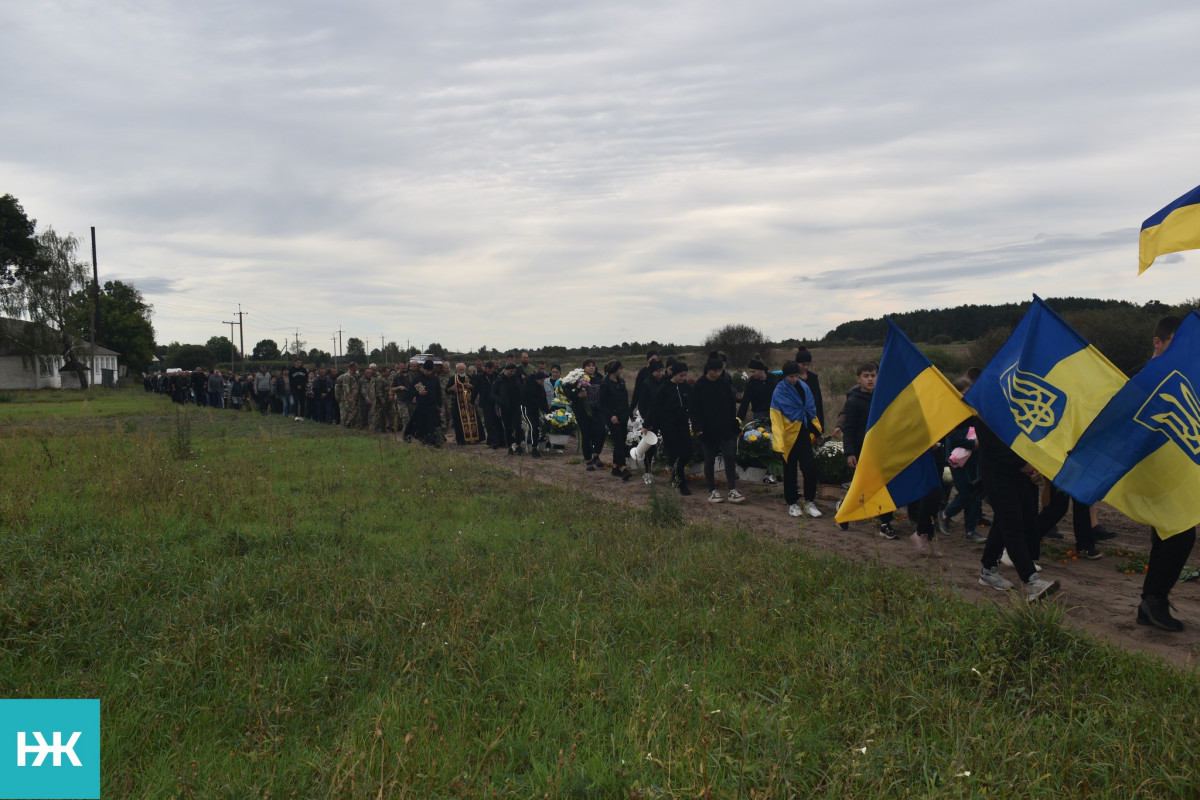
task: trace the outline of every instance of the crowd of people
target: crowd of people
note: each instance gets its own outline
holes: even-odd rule
[[[687,362],[651,351],[628,388],[625,364],[615,359],[599,367],[593,358],[564,374],[561,365],[532,362],[526,351],[498,363],[482,359],[452,366],[433,358],[390,366],[348,364],[347,370],[305,368],[299,359],[292,368],[225,377],[220,370],[162,373],[146,377],[146,390],[169,394],[176,402],[286,416],[399,436],[431,446],[443,446],[451,429],[458,446],[478,444],[536,458],[555,447],[555,419],[569,426],[587,472],[608,468],[613,476],[628,482],[638,473],[650,484],[655,463],[670,475],[671,485],[682,495],[691,495],[686,473],[698,445],[708,503],[745,503],[738,486],[736,450],[744,426],[751,422],[773,429],[772,442],[782,469],[784,503],[790,516],[821,517],[814,446],[827,438],[841,439],[848,468],[855,469],[861,456],[879,365],[862,362],[832,431],[826,436],[824,394],[809,351],[803,347],[773,372],[759,356],[750,359],[736,389],[724,353],[711,351],[694,377]],[[1062,537],[1056,528],[1071,503],[1075,549],[1089,560],[1104,556],[1096,543],[1115,535],[1098,525],[1094,510],[1059,492],[975,417],[962,422],[931,450],[940,474],[948,467],[953,487],[939,486],[907,507],[913,545],[924,555],[937,556],[936,534],[949,535],[954,518],[962,513],[965,541],[982,545],[979,584],[1006,592],[1014,585],[999,573],[1001,565],[1014,568],[1032,602],[1060,588],[1058,582],[1042,579],[1038,562],[1042,540]],[[1169,537],[1151,533],[1151,554],[1136,621],[1168,631],[1181,631],[1184,625],[1170,614],[1169,595],[1195,542],[1195,529]],[[1180,321],[1172,316],[1161,321],[1153,339],[1155,356],[1166,350]],[[898,539],[890,512],[874,520],[874,532],[883,540]],[[980,373],[974,368],[953,383],[964,393]],[[994,522],[983,517],[984,502],[993,508]],[[724,493],[717,483],[718,466],[724,473]]]

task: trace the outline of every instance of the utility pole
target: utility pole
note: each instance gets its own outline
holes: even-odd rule
[[[99,298],[96,238],[95,227],[91,226],[91,237],[93,268],[93,309],[90,335],[91,339],[91,357],[89,389],[96,381],[96,350],[97,322],[99,315]]]
[[[338,338],[336,335],[332,335],[331,338],[332,345],[331,346],[333,351],[334,367],[336,370],[338,367],[338,353],[337,355],[338,347]]]
[[[297,327],[295,334],[295,355],[297,359],[301,357],[300,353],[299,332]]]
[[[231,374],[235,371],[234,360],[234,348],[232,340],[233,332],[233,326],[236,324],[240,324],[233,321],[222,321],[222,324],[229,324],[231,329],[230,341],[231,349],[231,355],[230,368]]]
[[[240,343],[240,351],[242,354],[244,363],[245,358],[244,335],[244,326],[241,318],[249,312],[242,312],[241,307],[239,302],[239,311],[237,312],[238,320]]]
[[[383,334],[381,334],[381,344],[380,351],[384,361],[385,362],[384,366],[387,366],[387,354],[385,348],[384,338],[385,338]]]
[[[344,355],[344,351],[342,347],[342,336],[343,330],[339,327],[337,334],[337,350],[338,354]]]

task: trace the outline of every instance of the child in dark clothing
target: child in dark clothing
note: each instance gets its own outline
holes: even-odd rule
[[[856,468],[866,433],[871,401],[878,372],[878,365],[873,362],[866,362],[859,365],[856,370],[858,385],[847,393],[842,426],[844,450],[849,468]],[[880,538],[893,540],[898,538],[891,525],[894,514],[889,512],[880,515],[877,533]],[[848,523],[838,523],[842,530],[848,529]]]

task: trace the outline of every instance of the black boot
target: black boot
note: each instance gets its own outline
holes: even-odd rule
[[[1170,605],[1167,598],[1146,596],[1142,598],[1137,610],[1137,623],[1141,625],[1150,625],[1171,632],[1183,631],[1184,624],[1170,615]]]

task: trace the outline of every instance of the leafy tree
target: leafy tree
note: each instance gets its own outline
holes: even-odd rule
[[[320,367],[332,362],[333,359],[331,354],[316,348],[311,348],[307,354],[307,360],[315,366]]]
[[[117,281],[106,281],[99,297],[99,315],[96,328],[96,344],[118,352],[121,361],[136,373],[149,370],[155,350],[154,331],[150,319],[151,308],[133,285]],[[90,338],[92,310],[92,296],[89,288],[75,294],[72,300],[74,306],[70,320],[72,332],[84,339]]]
[[[762,352],[768,344],[767,338],[763,332],[750,326],[741,324],[730,324],[713,331],[702,345],[706,351],[719,350],[725,352],[728,357],[728,368],[744,368],[751,357]]]
[[[73,235],[61,236],[52,227],[37,236],[38,257],[45,267],[42,272],[24,271],[22,279],[10,286],[3,296],[1,306],[11,315],[25,314],[34,324],[30,329],[39,341],[36,349],[44,354],[51,352],[63,358],[62,371],[76,371],[82,390],[87,388],[87,366],[78,360],[76,352],[79,341],[71,332],[70,319],[74,309],[73,296],[85,288],[88,281],[88,269],[76,256],[80,242]]]
[[[224,336],[213,336],[206,342],[206,347],[213,353],[216,363],[230,363],[235,359],[237,352],[236,347],[228,337]]]
[[[394,364],[398,363],[405,357],[398,345],[395,341],[391,341],[386,344],[381,353],[382,358],[385,363]]]
[[[18,200],[9,194],[0,196],[0,291],[44,272],[47,267],[40,245],[35,235],[36,221],[28,218]]]
[[[427,352],[439,358],[445,359],[448,355],[447,349],[441,343],[433,342],[428,345]]]
[[[257,361],[268,360],[275,360],[281,358],[281,353],[278,345],[273,339],[262,339],[254,347],[252,353],[252,358]]]
[[[216,360],[212,351],[208,346],[195,344],[184,344],[175,349],[167,362],[167,367],[176,367],[187,370],[191,370],[198,366],[209,372],[216,366]]]
[[[359,361],[365,361],[367,357],[364,341],[356,337],[350,337],[347,341],[345,355],[347,359]]]

